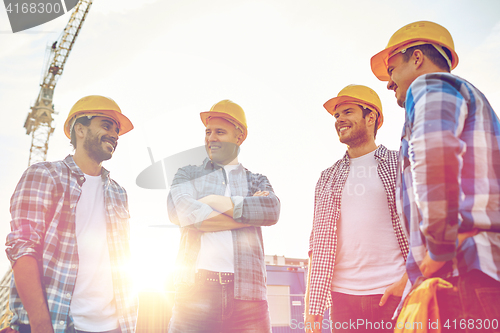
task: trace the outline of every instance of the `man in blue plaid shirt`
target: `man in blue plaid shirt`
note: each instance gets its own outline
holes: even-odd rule
[[[137,300],[132,291],[132,285],[127,271],[130,256],[129,243],[129,216],[126,190],[109,177],[109,172],[102,167],[102,162],[111,158],[116,148],[119,135],[125,134],[134,127],[113,100],[102,96],[88,96],[79,100],[72,108],[64,126],[65,133],[75,148],[75,153],[66,157],[63,161],[38,163],[31,166],[24,172],[11,199],[11,232],[7,237],[7,255],[13,266],[13,277],[11,285],[10,308],[13,313],[11,327],[22,333],[83,333],[87,332],[134,333],[137,316]]]
[[[469,82],[449,73],[458,65],[458,57],[454,49],[453,39],[447,29],[433,22],[419,21],[408,25],[400,29],[392,36],[386,48],[371,58],[372,71],[381,81],[388,81],[387,88],[394,91],[398,104],[406,110],[400,151],[399,200],[402,219],[410,229],[410,253],[407,260],[407,272],[413,284],[420,277],[442,277],[455,287],[437,291],[441,328],[454,332],[463,331],[489,332],[493,326],[498,333],[498,320],[500,316],[500,215],[500,121],[485,96]]]
[[[181,227],[181,243],[177,261],[178,271],[176,279],[176,297],[169,329],[169,333],[202,332],[271,332],[271,328],[266,293],[266,274],[261,226],[270,226],[278,221],[280,204],[266,176],[253,173],[243,167],[238,161],[239,148],[247,136],[247,124],[243,108],[227,99],[215,104],[210,111],[201,113],[201,118],[205,127],[205,146],[208,156],[199,167],[190,165],[179,169],[174,178],[167,201],[170,220]]]

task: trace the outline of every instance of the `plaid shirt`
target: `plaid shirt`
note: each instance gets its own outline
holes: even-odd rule
[[[236,299],[245,300],[266,300],[266,274],[261,226],[269,226],[277,223],[279,217],[280,203],[272,188],[270,183],[264,175],[252,173],[240,165],[237,169],[230,171],[229,184],[232,195],[231,199],[234,205],[233,212],[233,220],[253,226],[232,230],[234,249],[235,278],[234,291]],[[187,166],[178,170],[173,181],[168,197],[167,203],[170,221],[181,226],[181,237],[180,248],[177,260],[178,271],[176,278],[176,287],[180,287],[194,284],[195,278],[195,265],[200,248],[202,231],[197,230],[212,211],[211,207],[196,200],[212,194],[224,196],[226,187],[226,178],[225,170],[220,166],[213,163],[207,157],[201,166]],[[269,196],[252,196],[258,191],[269,191]]]
[[[309,291],[309,314],[316,315],[323,315],[325,310],[331,306],[330,292],[334,270],[337,245],[337,223],[340,217],[342,193],[350,170],[350,159],[347,153],[331,167],[323,171],[315,189],[314,217],[312,231],[310,237],[309,255],[312,256]],[[396,151],[390,151],[381,144],[376,150],[374,156],[378,162],[377,173],[383,184],[387,197],[388,206],[392,219],[392,226],[404,259],[408,254],[408,243],[405,232],[401,224],[396,210],[395,191],[398,155]]]
[[[75,230],[75,216],[76,208],[81,192],[81,186],[85,180],[84,175],[70,155],[63,161],[38,163],[31,166],[24,172],[11,199],[11,232],[7,237],[7,255],[13,266],[21,256],[30,255],[38,260],[43,287],[55,333],[75,332],[73,320],[70,314],[70,305],[78,268],[78,254]],[[122,333],[134,332],[137,316],[137,297],[131,293],[131,281],[126,273],[130,256],[129,245],[129,216],[126,191],[109,177],[109,172],[103,168],[102,173],[107,221],[108,241],[115,298],[119,322]],[[14,314],[11,324],[14,329],[18,329],[18,324],[29,324],[28,315],[20,300],[13,275],[11,282],[10,309]],[[70,193],[67,197],[70,202],[65,202],[65,192],[69,184]]]
[[[462,274],[474,269],[479,269],[496,280],[500,280],[500,126],[499,119],[483,94],[467,81],[448,73],[434,73],[420,76],[411,85],[406,98],[406,114],[400,153],[401,176],[397,178],[401,188],[399,195],[402,218],[410,230],[410,254],[407,261],[407,270],[412,283],[421,275],[419,267],[427,251],[432,259],[438,261],[450,261],[436,275],[443,277]],[[478,228],[485,231],[465,241],[457,250],[457,232]]]

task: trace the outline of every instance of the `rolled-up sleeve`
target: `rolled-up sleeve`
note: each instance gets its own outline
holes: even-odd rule
[[[55,183],[48,170],[42,166],[34,165],[25,171],[17,185],[10,204],[11,219],[11,232],[7,235],[6,246],[6,254],[12,265],[21,257],[25,255],[31,255],[40,261],[46,222],[51,222],[46,220],[52,213],[49,208],[53,200],[52,196],[55,191]]]
[[[196,198],[196,190],[187,172],[183,169],[179,169],[174,178],[167,200],[167,206],[169,217],[172,223],[179,225],[181,227],[192,227],[199,228],[204,220],[206,220],[213,210],[209,205],[199,202]]]

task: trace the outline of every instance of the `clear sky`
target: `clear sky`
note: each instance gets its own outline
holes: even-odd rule
[[[460,61],[454,73],[469,80],[486,95],[497,112],[500,108],[500,0],[423,0],[419,1],[369,0],[262,0],[183,0],[173,1],[151,0],[95,0],[55,90],[56,129],[49,143],[48,160],[60,160],[73,151],[61,127],[72,105],[84,95],[97,94],[112,97],[135,125],[135,129],[120,138],[116,154],[103,165],[111,171],[111,176],[127,189],[129,195],[134,255],[143,286],[155,284],[146,276],[161,276],[171,267],[176,254],[179,231],[175,228],[157,228],[150,225],[170,225],[166,211],[167,190],[144,190],[136,185],[136,176],[151,163],[148,152],[149,146],[156,160],[202,145],[205,131],[198,114],[222,99],[231,99],[245,110],[248,123],[248,137],[241,148],[240,160],[250,171],[266,174],[282,203],[281,217],[277,225],[263,228],[266,254],[306,258],[312,221],[314,186],[321,172],[343,156],[346,147],[338,142],[333,118],[321,105],[351,83],[366,85],[376,90],[382,100],[385,120],[377,136],[377,143],[397,150],[404,116],[387,84],[377,80],[370,70],[369,58],[385,47],[391,35],[402,26],[418,20],[430,20],[445,26],[452,34]],[[46,49],[57,39],[67,23],[69,14],[43,25],[13,35],[3,5],[0,14],[0,186],[0,239],[4,239],[9,230],[9,200],[20,176],[27,166],[31,140],[23,127],[26,116],[38,93]],[[8,260],[0,255],[0,275],[8,269]]]

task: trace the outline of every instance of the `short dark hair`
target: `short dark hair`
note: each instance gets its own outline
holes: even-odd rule
[[[440,54],[433,45],[429,44],[422,44],[424,45],[419,45],[408,48],[405,53],[402,53],[404,62],[408,62],[410,58],[413,54],[416,49],[418,49],[437,66],[442,69],[450,73],[450,67],[448,63],[441,53]],[[447,55],[450,60],[452,59],[452,55],[450,51],[444,46],[443,49]]]
[[[71,144],[76,150],[76,136],[75,132],[74,127],[77,123],[79,123],[87,127],[89,126],[92,118],[93,117],[89,118],[86,116],[82,116],[84,117],[77,118],[71,130]]]
[[[374,111],[368,108],[362,107],[361,105],[363,116],[363,118],[367,118],[365,117],[372,112],[375,112],[376,116],[375,124],[374,129],[374,138],[376,138],[377,131],[378,129],[378,125],[379,115],[377,111]]]

